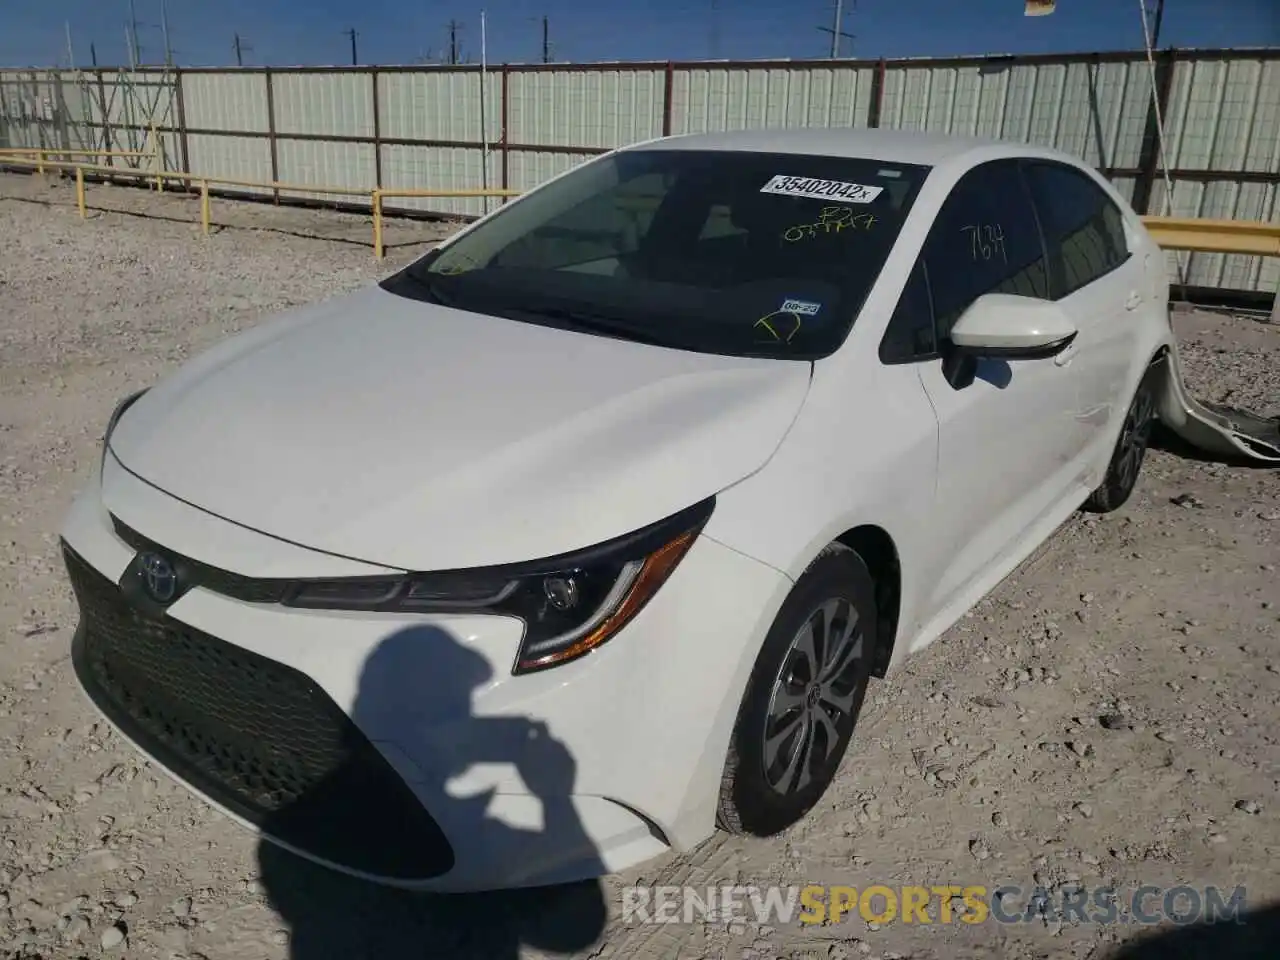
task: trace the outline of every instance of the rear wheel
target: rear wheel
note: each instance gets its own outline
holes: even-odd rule
[[[864,699],[874,660],[877,619],[873,580],[860,556],[838,543],[827,548],[802,575],[780,610],[761,649],[739,712],[723,776],[717,822],[725,831],[766,836],[778,833],[804,817],[832,782],[846,751]]]
[[[1123,505],[1131,496],[1141,470],[1154,424],[1158,378],[1163,375],[1163,360],[1150,366],[1139,385],[1127,411],[1122,429],[1102,483],[1091,495],[1083,507],[1089,512],[1102,513],[1114,511]]]

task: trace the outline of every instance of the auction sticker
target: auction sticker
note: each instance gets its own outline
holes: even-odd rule
[[[764,185],[759,192],[772,194],[864,204],[873,202],[885,188],[840,181],[782,175],[776,175]]]

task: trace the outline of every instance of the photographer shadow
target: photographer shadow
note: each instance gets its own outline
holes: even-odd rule
[[[1244,912],[1236,922],[1199,923],[1165,929],[1153,935],[1141,937],[1124,944],[1105,960],[1273,960],[1280,955],[1280,903],[1271,903],[1257,910]]]
[[[600,879],[605,869],[571,802],[576,769],[572,755],[543,726],[523,717],[477,718],[472,712],[472,694],[491,679],[492,671],[484,658],[438,627],[414,626],[399,631],[382,641],[365,662],[352,718],[360,731],[395,731],[429,738],[438,763],[416,789],[428,810],[447,827],[458,866],[491,849],[504,851],[503,860],[540,883],[559,878],[549,865],[568,861],[565,875],[598,879],[475,894],[430,894],[383,886],[313,863],[263,838],[257,851],[261,881],[271,905],[288,926],[291,960],[442,957],[517,960],[523,946],[564,954],[588,949],[600,939],[608,914]],[[379,788],[368,776],[368,746],[353,730],[344,752],[351,760],[263,822],[264,834],[286,838],[304,821],[329,832],[351,851],[371,843],[388,852],[388,862],[439,861],[439,852],[392,810],[378,818]],[[511,763],[542,808],[542,830],[513,826],[487,814],[494,789],[465,797],[451,796],[445,784],[478,764]]]

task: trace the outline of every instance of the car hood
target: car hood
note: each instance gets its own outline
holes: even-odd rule
[[[110,438],[110,451],[129,472],[193,506],[278,538],[351,558],[411,570],[449,569],[535,559],[585,547],[652,523],[730,486],[765,465],[802,406],[810,381],[810,363],[716,356],[654,347],[424,304],[373,287],[293,312],[222,343],[161,382],[128,409]]]

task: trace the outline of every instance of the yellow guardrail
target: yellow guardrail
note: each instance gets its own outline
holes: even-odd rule
[[[1217,253],[1268,256],[1280,256],[1280,223],[1274,222],[1148,216],[1143,218],[1144,224],[1158,244],[1165,249]]]
[[[59,155],[158,159],[156,151],[117,151],[65,148],[0,148],[0,163],[70,171],[75,174],[77,207],[82,218],[87,216],[85,175],[94,174],[107,178],[130,177],[148,180],[154,189],[163,190],[164,183],[176,181],[199,193],[202,232],[208,236],[212,226],[210,188],[215,186],[268,191],[275,195],[282,193],[307,194],[369,198],[372,221],[374,257],[381,259],[385,256],[384,227],[384,200],[388,198],[509,198],[519,196],[522,191],[501,189],[445,190],[428,189],[364,188],[239,179],[137,167],[120,167],[50,159]],[[1148,216],[1141,219],[1158,244],[1165,249],[1243,255],[1280,256],[1280,223],[1272,222]]]
[[[72,171],[76,179],[77,207],[81,218],[87,217],[86,187],[85,174],[95,174],[105,178],[128,177],[148,180],[154,188],[162,189],[165,182],[181,182],[187,190],[194,189],[200,194],[202,231],[207,235],[211,228],[210,187],[217,186],[259,190],[277,193],[319,194],[358,197],[370,197],[370,189],[338,186],[299,184],[277,181],[259,181],[221,177],[212,177],[176,171],[149,170],[59,161],[44,161],[44,167]],[[8,159],[0,154],[0,163],[35,164],[34,160]]]
[[[32,157],[39,159],[46,159],[58,156],[118,157],[129,158],[154,158],[157,154],[153,151],[125,151],[102,149],[24,148],[0,147],[0,159]]]
[[[33,150],[20,157],[0,152],[0,163],[14,163],[58,170],[70,170],[75,174],[77,207],[81,218],[87,217],[86,174],[94,174],[105,177],[125,176],[148,180],[154,188],[162,190],[165,182],[180,181],[188,191],[194,187],[199,193],[202,231],[207,236],[212,227],[210,188],[215,186],[269,191],[273,193],[317,194],[369,198],[373,227],[373,243],[375,256],[380,259],[386,255],[383,235],[383,198],[467,198],[488,197],[507,198],[520,195],[520,191],[496,189],[479,190],[375,189],[325,185],[299,184],[277,181],[259,181],[220,177],[210,177],[176,171],[148,170],[71,162],[47,160],[43,156],[30,159],[30,155],[38,152]]]
[[[141,151],[63,147],[0,147],[0,161],[5,163],[22,162],[27,158],[33,157],[37,172],[43,173],[46,166],[51,165],[53,157],[82,157],[136,159],[151,159],[155,164],[159,159],[159,139],[153,126],[148,139],[151,148]]]
[[[388,197],[401,198],[463,198],[496,197],[507,198],[521,195],[519,191],[499,189],[463,190],[395,189],[385,189],[379,188],[372,191],[371,206],[374,240],[374,254],[377,259],[382,259],[385,254],[385,246],[383,240],[383,199]]]

